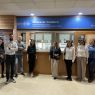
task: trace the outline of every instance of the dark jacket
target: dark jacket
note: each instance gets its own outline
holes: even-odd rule
[[[50,53],[50,58],[58,60],[60,59],[61,51],[60,47],[56,48],[53,46],[50,48],[50,52],[49,55]]]
[[[0,54],[4,54],[4,45],[3,42],[0,46]]]
[[[29,54],[35,55],[36,53],[36,47],[34,46],[30,46],[32,45],[28,46],[27,51],[28,55]]]
[[[95,60],[95,46],[88,45],[90,46],[88,46],[89,58],[94,58]]]
[[[4,45],[3,42],[0,46],[0,63],[4,62]]]

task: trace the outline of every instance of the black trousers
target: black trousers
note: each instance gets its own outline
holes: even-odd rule
[[[15,55],[6,55],[6,79],[9,80],[9,78],[13,79],[14,74],[15,62]]]
[[[72,60],[65,60],[66,67],[67,73],[68,78],[70,79],[72,75]]]
[[[29,56],[28,60],[29,58],[29,74],[33,73],[35,66],[35,59],[36,59],[35,55],[31,54],[29,54],[28,58]]]
[[[94,75],[95,65],[95,58],[89,58],[88,61],[88,80],[93,80],[94,79]]]
[[[4,73],[4,59],[0,58],[1,70],[1,77]]]

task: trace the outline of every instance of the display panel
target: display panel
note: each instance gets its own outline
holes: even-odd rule
[[[49,50],[51,45],[52,37],[53,36],[49,33],[44,33],[43,46],[44,51],[45,50]]]
[[[46,50],[44,51],[49,51],[51,44],[52,37],[51,33],[35,33],[36,46],[37,50],[43,50],[41,51]]]
[[[37,33],[36,35],[35,33],[35,38],[36,42],[42,42],[43,40],[43,34],[41,33]]]
[[[67,40],[70,40],[70,34],[59,34],[59,39],[61,43],[66,43]]]
[[[52,37],[53,36],[49,33],[44,33],[44,42],[48,43],[46,42],[51,43]]]
[[[95,16],[51,16],[37,17],[23,17],[21,16],[20,18],[20,16],[16,18],[17,25],[17,29],[95,29]]]
[[[30,39],[34,39],[35,41],[37,51],[48,51],[49,53],[50,48],[52,45],[54,41],[58,41],[59,43],[59,45],[62,51],[64,51],[64,47],[65,48],[67,44],[67,40],[72,40],[74,43],[74,33],[68,33],[70,32],[66,31],[67,32],[61,31],[61,34],[60,31],[56,31],[58,32],[54,31],[55,32],[50,31],[49,32],[47,31],[41,31],[43,32],[39,31],[40,32],[36,31],[38,32],[33,31],[31,32],[27,32],[21,33],[22,37],[23,37],[23,41],[26,43],[26,47],[29,45],[30,41]]]
[[[65,51],[64,50],[67,44],[67,41],[70,40],[73,42],[74,42],[74,34],[72,33],[59,33],[59,45],[61,49],[61,51]]]

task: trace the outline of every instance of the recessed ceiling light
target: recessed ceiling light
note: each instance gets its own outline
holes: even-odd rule
[[[78,15],[83,15],[83,13],[81,12],[79,12]]]
[[[36,14],[32,13],[29,15],[33,16]]]

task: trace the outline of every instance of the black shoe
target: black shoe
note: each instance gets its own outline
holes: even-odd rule
[[[21,75],[25,76],[25,75],[22,71]]]
[[[1,74],[1,78],[4,78],[6,76],[2,75]]]
[[[69,80],[69,77],[67,77],[66,80]]]
[[[89,84],[90,83],[94,80],[88,80]]]
[[[54,79],[57,79],[55,76]]]
[[[67,79],[70,81],[72,81],[72,78]]]
[[[14,83],[16,83],[16,81],[12,78],[10,81]]]
[[[72,78],[70,77],[65,78],[69,81],[72,81]]]
[[[18,76],[18,74],[15,74],[16,79]]]

